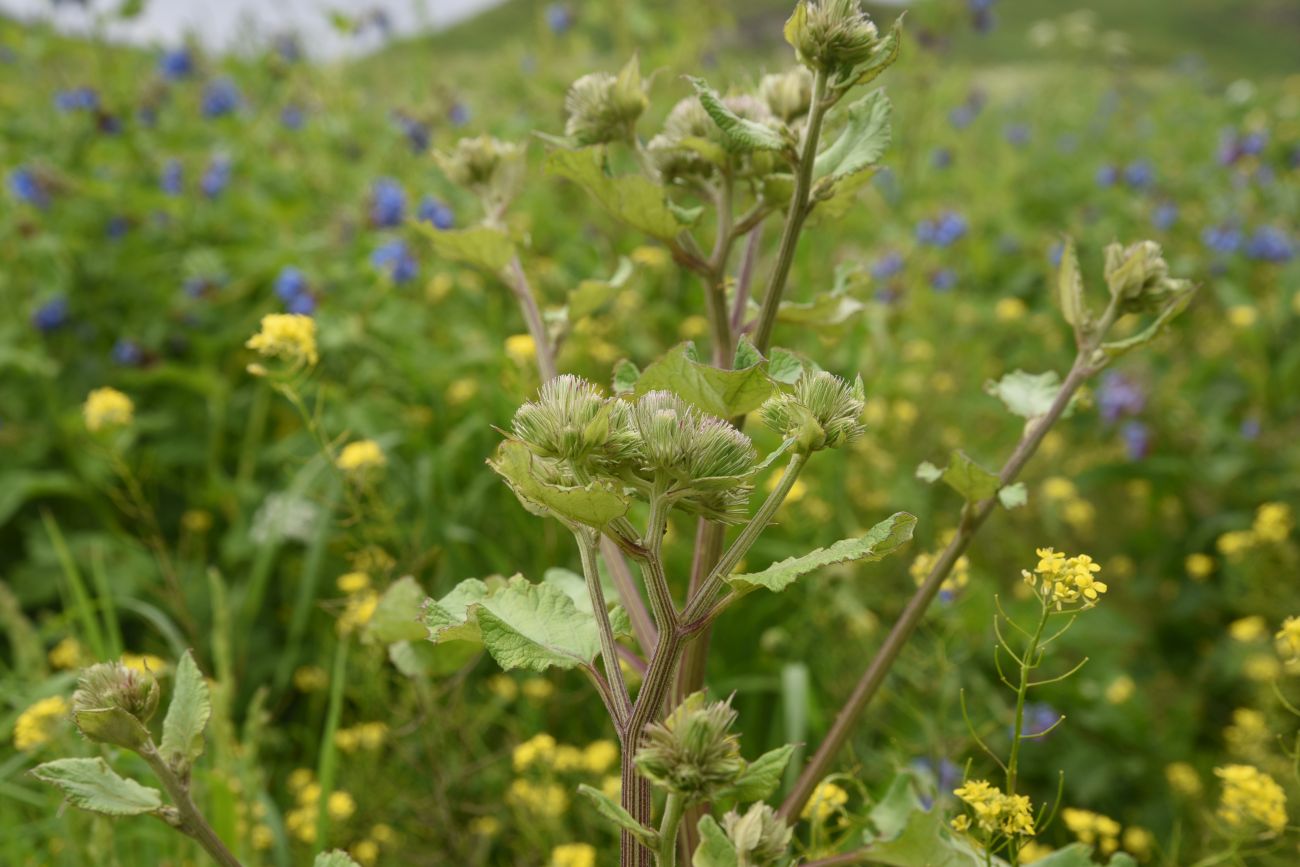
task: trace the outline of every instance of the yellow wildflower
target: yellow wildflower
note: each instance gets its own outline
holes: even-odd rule
[[[377,607],[379,600],[379,595],[372,591],[364,591],[348,597],[347,603],[336,624],[337,631],[341,635],[348,635],[369,622]]]
[[[633,262],[648,268],[664,268],[671,262],[670,254],[663,247],[643,245],[636,248],[631,252],[630,257]]]
[[[1283,623],[1281,629],[1275,634],[1279,653],[1288,662],[1300,661],[1300,616],[1289,616]]]
[[[1203,786],[1199,776],[1194,768],[1188,762],[1172,762],[1166,766],[1165,773],[1166,779],[1172,789],[1183,796],[1192,797],[1199,796],[1203,790]]]
[[[940,593],[953,595],[968,585],[970,576],[970,566],[968,557],[963,555],[955,561],[949,574],[940,587]],[[938,555],[934,553],[924,552],[916,557],[909,569],[909,573],[918,587],[923,584],[933,567]]]
[[[568,808],[569,800],[565,788],[555,783],[536,784],[526,779],[519,778],[513,781],[507,791],[506,798],[511,804],[537,816],[547,818],[554,818],[564,814]]]
[[[549,867],[596,867],[596,849],[590,845],[585,843],[570,843],[557,846],[552,850]]]
[[[515,680],[506,674],[494,674],[488,680],[488,689],[502,699],[508,702],[515,700],[519,692],[519,687]]]
[[[259,332],[246,341],[245,346],[256,351],[263,357],[283,359],[293,364],[315,365],[319,360],[316,338],[316,324],[313,318],[299,314],[268,314],[262,318]]]
[[[56,669],[64,670],[77,668],[81,666],[86,655],[79,641],[74,637],[69,636],[58,642],[48,653],[49,664]]]
[[[528,364],[535,358],[536,344],[531,334],[515,334],[506,338],[504,345],[506,356],[516,364],[523,366]]]
[[[1044,480],[1042,484],[1042,492],[1044,497],[1049,500],[1062,501],[1074,499],[1077,494],[1077,490],[1073,482],[1066,478],[1058,476],[1054,476]]]
[[[1034,588],[1046,603],[1055,605],[1060,611],[1066,603],[1082,602],[1082,608],[1091,608],[1108,589],[1108,585],[1093,576],[1102,568],[1085,553],[1070,558],[1051,548],[1040,548],[1035,550],[1039,560],[1033,571],[1021,570],[1025,583]]]
[[[1066,808],[1061,812],[1062,819],[1067,828],[1083,843],[1096,846],[1103,854],[1109,854],[1119,849],[1119,837],[1122,827],[1118,822],[1111,818],[1088,810],[1073,808]]]
[[[470,378],[462,378],[451,383],[447,388],[446,397],[449,403],[453,405],[460,405],[468,402],[478,393],[479,387],[477,380]]]
[[[1227,312],[1230,324],[1237,328],[1244,329],[1252,327],[1256,322],[1258,318],[1258,312],[1256,308],[1250,305],[1243,304],[1230,307]]]
[[[1032,864],[1047,857],[1052,854],[1055,850],[1049,846],[1032,840],[1024,843],[1020,848],[1017,855],[1018,863],[1025,865]]]
[[[1275,656],[1267,653],[1255,653],[1246,658],[1242,666],[1242,670],[1247,679],[1259,683],[1266,683],[1272,681],[1280,674],[1281,665]]]
[[[995,307],[995,315],[998,320],[1004,322],[1013,322],[1022,319],[1028,311],[1027,305],[1020,298],[1012,297],[1004,297],[998,301]]]
[[[1268,543],[1280,543],[1286,540],[1294,527],[1294,519],[1291,509],[1287,504],[1279,502],[1269,502],[1258,507],[1252,527],[1252,531],[1258,540]]]
[[[289,789],[296,794],[300,793],[313,783],[314,779],[314,775],[313,771],[307,768],[295,768],[288,776],[286,781]]]
[[[1154,834],[1147,829],[1137,826],[1131,826],[1125,829],[1122,838],[1122,845],[1123,849],[1133,855],[1139,860],[1144,861],[1150,858],[1153,853],[1156,842]]]
[[[124,652],[120,658],[120,662],[125,666],[141,672],[156,675],[165,672],[168,668],[167,662],[160,657],[150,654],[139,654]]]
[[[1228,557],[1236,557],[1248,550],[1256,544],[1254,532],[1247,530],[1225,532],[1216,539],[1216,546],[1220,553]]]
[[[618,761],[619,753],[617,745],[613,741],[601,739],[593,742],[586,747],[583,752],[583,764],[586,770],[594,774],[603,774]]]
[[[1215,773],[1224,783],[1217,815],[1234,830],[1246,830],[1260,825],[1269,834],[1278,834],[1285,829],[1287,822],[1285,792],[1272,777],[1252,766],[1235,764],[1216,768]]]
[[[520,772],[536,765],[549,765],[554,761],[557,745],[555,738],[546,733],[540,733],[514,747],[512,755],[512,763],[515,771]]]
[[[571,772],[581,769],[583,765],[583,755],[581,750],[571,745],[558,745],[555,751],[552,762],[553,769],[558,772]]]
[[[313,665],[299,666],[293,674],[293,681],[295,688],[302,692],[312,692],[324,690],[328,685],[328,674],[322,667]]]
[[[363,867],[373,867],[378,861],[380,853],[379,844],[373,840],[365,839],[353,845],[349,851],[354,860]]]
[[[1121,675],[1109,683],[1105,691],[1105,697],[1108,702],[1116,705],[1125,703],[1132,697],[1136,690],[1136,686],[1132,678],[1127,675]]]
[[[181,524],[186,531],[195,535],[203,535],[211,529],[213,524],[213,517],[211,513],[202,509],[188,509],[181,515]]]
[[[678,327],[678,334],[685,339],[692,339],[701,337],[709,331],[709,323],[706,317],[699,315],[692,315],[683,318]]]
[[[341,575],[336,581],[336,585],[341,592],[351,595],[370,588],[370,576],[364,572],[355,571]]]
[[[317,815],[314,807],[299,807],[288,812],[285,817],[285,825],[288,832],[300,841],[307,844],[314,844],[316,837],[316,823]]]
[[[1265,714],[1252,708],[1238,708],[1233,711],[1231,724],[1224,729],[1223,736],[1229,751],[1235,755],[1249,756],[1259,754],[1272,739]]]
[[[470,821],[470,832],[476,836],[489,837],[495,836],[501,830],[501,824],[500,820],[492,816],[479,816]]]
[[[342,449],[336,460],[336,466],[345,473],[363,473],[367,471],[381,469],[386,466],[387,460],[381,448],[374,440],[366,439],[350,443]]]
[[[258,851],[265,851],[270,849],[274,845],[275,837],[273,830],[268,826],[263,824],[259,824],[252,829],[250,841],[254,849]]]
[[[57,724],[68,716],[70,709],[68,702],[61,696],[50,696],[36,702],[24,710],[15,721],[13,731],[13,741],[15,749],[21,752],[31,752],[42,746],[53,738]]]
[[[1074,499],[1065,504],[1062,513],[1063,519],[1069,524],[1077,529],[1085,529],[1091,525],[1095,518],[1095,509],[1091,503],[1082,499]]]
[[[536,701],[544,701],[552,696],[554,692],[554,687],[552,683],[544,678],[536,677],[524,681],[521,688],[526,698]]]
[[[349,793],[340,790],[332,792],[329,796],[326,803],[326,809],[331,819],[341,822],[351,817],[356,812],[356,803],[354,799]]]
[[[849,800],[848,792],[837,784],[824,780],[815,787],[801,813],[801,817],[818,824],[823,823],[833,815],[840,811]]]
[[[1210,555],[1202,553],[1193,553],[1185,558],[1184,567],[1187,573],[1194,581],[1205,581],[1214,571],[1214,560]]]
[[[129,425],[133,419],[134,405],[130,398],[122,392],[110,387],[103,387],[93,390],[89,393],[83,407],[84,422],[88,430],[92,432]]]
[[[969,780],[954,791],[955,795],[969,806],[973,814],[976,826],[986,834],[999,833],[1009,836],[1020,835],[1032,836],[1035,832],[1033,821],[1032,803],[1029,797],[1024,795],[1008,795],[984,780]],[[968,821],[956,830],[965,830],[971,826]]]
[[[387,736],[388,728],[385,723],[378,721],[361,723],[352,727],[337,730],[335,734],[335,745],[344,752],[351,753],[360,750],[375,751],[382,746]]]
[[[1233,640],[1245,643],[1257,641],[1265,637],[1268,631],[1265,617],[1253,615],[1234,620],[1228,627],[1229,634]]]
[[[622,788],[622,781],[620,776],[616,774],[612,774],[605,777],[601,783],[601,792],[612,800],[616,802],[620,800]]]

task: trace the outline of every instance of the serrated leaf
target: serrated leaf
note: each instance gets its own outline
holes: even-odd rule
[[[732,363],[733,368],[740,369],[757,365],[763,361],[763,357],[747,336],[742,335],[737,344]]]
[[[590,592],[587,587],[585,577],[567,569],[557,567],[546,570],[543,576],[543,582],[558,587],[572,600],[578,611],[588,615],[594,615],[594,608]],[[620,605],[611,605],[607,613],[614,634],[618,636],[631,634],[630,618]],[[606,599],[610,595],[607,590]]]
[[[770,379],[784,385],[794,385],[803,375],[808,366],[806,362],[798,355],[792,351],[777,347],[770,349],[767,373]]]
[[[65,758],[38,765],[29,772],[35,778],[59,788],[70,803],[81,809],[109,816],[129,816],[146,814],[159,810],[162,806],[161,792],[117,775],[102,758]]]
[[[941,477],[944,482],[970,502],[978,502],[994,496],[998,491],[1000,484],[998,476],[984,468],[963,452],[959,450],[953,450],[948,468],[944,470]]]
[[[1076,250],[1072,238],[1065,239],[1058,271],[1057,286],[1058,298],[1064,319],[1077,330],[1086,322],[1088,317],[1084,307],[1082,277],[1078,263]]]
[[[1027,489],[1023,482],[1018,482],[1013,484],[1002,487],[998,492],[998,498],[1003,507],[1009,509],[1017,508],[1026,505],[1028,497]]]
[[[546,157],[547,170],[579,184],[613,217],[649,235],[662,240],[671,240],[680,231],[681,225],[667,203],[662,189],[644,176],[611,177],[605,173],[598,147],[574,151],[554,151]]]
[[[705,815],[700,820],[698,826],[700,842],[692,858],[692,867],[739,867],[737,854],[733,845],[719,824],[711,816]]]
[[[498,448],[496,455],[487,462],[504,479],[524,505],[538,507],[532,510],[548,513],[568,523],[577,523],[599,528],[624,515],[630,506],[629,498],[611,482],[600,480],[582,486],[564,486],[545,482],[538,478],[533,468],[534,456],[523,443],[513,440],[505,440]]]
[[[1046,371],[1040,374],[1030,374],[1019,369],[1003,376],[999,381],[988,380],[984,386],[985,392],[1001,401],[1011,413],[1027,419],[1040,417],[1049,411],[1061,388],[1061,379],[1055,371]]]
[[[834,181],[854,174],[875,164],[892,141],[891,125],[892,105],[882,90],[877,89],[849,106],[847,123],[834,143],[816,157],[813,176],[820,181]]]
[[[183,775],[204,752],[204,732],[211,713],[211,704],[208,686],[193,657],[192,651],[187,650],[178,663],[174,680],[174,692],[164,720],[159,751],[166,763]]]
[[[109,707],[75,711],[74,722],[83,735],[92,740],[132,749],[138,749],[150,739],[149,731],[136,717],[119,707]]]
[[[827,566],[852,561],[871,562],[882,559],[911,539],[916,520],[916,516],[900,511],[876,525],[861,537],[841,540],[825,548],[820,548],[800,557],[792,557],[778,562],[759,572],[727,576],[726,581],[741,594],[760,588],[779,593],[802,576]]]
[[[436,254],[443,258],[496,272],[506,267],[516,255],[515,245],[503,231],[489,226],[480,226],[463,229],[439,230],[426,223],[420,222],[417,227],[431,243]]]
[[[356,861],[351,858],[347,853],[341,850],[331,850],[333,851],[319,853],[316,857],[313,863],[313,867],[359,867]]]
[[[622,359],[614,365],[612,380],[612,389],[615,394],[632,393],[641,374],[640,369],[628,359]]]
[[[827,222],[842,218],[857,204],[859,191],[868,185],[879,170],[880,166],[870,166],[832,182],[826,180],[814,192],[814,207],[808,219],[808,227],[815,228]]]
[[[579,784],[578,792],[591,801],[600,815],[620,828],[629,832],[644,845],[652,850],[657,848],[659,840],[659,833],[644,826],[618,804],[602,792],[586,784]]]
[[[749,153],[757,150],[772,151],[786,150],[787,143],[780,134],[763,124],[742,118],[729,109],[718,94],[703,79],[687,76],[688,80],[692,85],[703,108],[721,131],[726,148],[734,153]]]
[[[422,621],[428,632],[428,638],[435,643],[450,641],[479,641],[480,636],[477,624],[471,617],[471,607],[490,595],[491,589],[482,579],[470,578],[460,583],[439,600],[427,599],[422,610]]]
[[[729,799],[741,804],[765,800],[775,791],[795,749],[794,745],[785,745],[765,753],[748,765],[736,781],[722,791],[715,800]]]
[[[416,641],[426,637],[427,631],[420,621],[421,607],[427,595],[412,576],[403,576],[387,588],[381,596],[373,614],[365,628],[366,637],[381,643],[389,643],[401,641]]]
[[[915,473],[916,478],[926,482],[932,484],[942,478],[943,470],[927,460],[917,466]]]
[[[904,14],[900,14],[894,21],[872,56],[857,66],[847,78],[855,86],[861,86],[871,82],[881,74],[898,59],[900,52]]]
[[[775,386],[766,373],[767,362],[763,361],[742,369],[724,370],[696,361],[694,344],[688,342],[679,345],[645,369],[636,382],[633,394],[640,396],[650,391],[662,389],[674,392],[706,413],[725,419],[746,414],[756,409],[775,392]]]
[[[1153,322],[1145,329],[1132,337],[1102,344],[1099,351],[1107,361],[1120,357],[1150,342],[1167,328],[1169,323],[1189,305],[1194,293],[1189,291],[1177,296],[1167,304],[1157,315]]]

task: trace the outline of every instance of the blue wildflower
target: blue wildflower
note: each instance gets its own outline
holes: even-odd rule
[[[41,208],[46,207],[49,203],[50,197],[48,187],[44,180],[32,170],[26,167],[18,167],[11,171],[8,179],[10,191],[16,198]]]
[[[193,73],[194,69],[193,57],[187,47],[165,51],[159,59],[158,69],[163,78],[170,81],[175,81],[187,78]]]
[[[946,292],[954,288],[957,282],[957,274],[953,269],[947,268],[941,268],[932,272],[930,276],[930,282],[933,289],[940,292]]]
[[[1110,371],[1103,377],[1098,390],[1098,405],[1102,419],[1111,424],[1126,415],[1136,415],[1142,412],[1146,403],[1146,396],[1140,385],[1134,380],[1117,371]]]
[[[372,265],[378,269],[387,273],[394,282],[399,283],[406,282],[416,277],[418,273],[418,263],[410,252],[405,242],[399,239],[388,242],[375,249],[371,257]]]
[[[220,78],[209,82],[203,91],[202,100],[202,112],[205,117],[214,118],[234,113],[242,103],[242,96],[236,85],[228,78]]]
[[[57,109],[67,112],[76,111],[96,111],[99,107],[99,100],[97,92],[91,87],[80,87],[75,89],[61,91],[56,94],[54,102]]]
[[[559,3],[553,3],[546,8],[545,17],[548,28],[554,33],[558,35],[565,33],[571,28],[574,22],[574,16],[567,4]]]
[[[1247,133],[1239,138],[1238,149],[1242,155],[1249,156],[1259,156],[1264,150],[1268,141],[1268,135],[1266,131],[1260,130],[1256,130]]]
[[[275,52],[283,62],[292,64],[300,60],[302,56],[301,45],[296,35],[285,34],[276,37],[273,44]]]
[[[904,269],[905,263],[904,257],[897,251],[890,251],[872,264],[871,269],[872,276],[878,280],[885,280],[897,275]]]
[[[211,159],[200,181],[200,189],[207,198],[213,199],[220,195],[227,187],[231,179],[232,165],[231,160],[223,155],[217,155]]]
[[[1211,226],[1204,229],[1201,236],[1203,243],[1216,252],[1223,254],[1235,253],[1241,245],[1242,237],[1240,230],[1228,223],[1223,223],[1216,226]]]
[[[1164,202],[1157,206],[1152,213],[1152,223],[1158,230],[1165,231],[1172,227],[1176,221],[1178,216],[1178,208],[1173,202]]]
[[[1004,131],[1004,135],[1007,142],[1012,145],[1018,147],[1023,147],[1029,143],[1031,136],[1031,131],[1029,126],[1024,123],[1015,123],[1007,126]]]
[[[428,125],[399,113],[393,116],[409,143],[413,153],[420,154],[428,150],[431,143],[431,134]]]
[[[916,237],[919,242],[940,247],[949,247],[966,235],[968,227],[966,219],[959,213],[949,210],[941,213],[937,218],[920,221],[916,226]]]
[[[1252,260],[1277,263],[1290,261],[1295,254],[1291,239],[1281,230],[1273,226],[1265,225],[1257,228],[1245,244],[1245,255]]]
[[[943,169],[950,167],[953,159],[951,149],[944,147],[934,148],[931,154],[931,165],[936,168]]]
[[[1154,182],[1155,174],[1154,166],[1149,160],[1139,159],[1128,164],[1124,170],[1124,180],[1127,185],[1135,189],[1144,189],[1150,186]]]
[[[444,202],[432,196],[424,196],[421,201],[417,215],[419,221],[428,223],[440,230],[450,229],[454,224],[454,213],[450,206]]]
[[[1052,244],[1048,251],[1048,259],[1053,268],[1059,268],[1063,256],[1064,248],[1064,242],[1058,241]]]
[[[1043,735],[1059,722],[1061,715],[1051,705],[1044,702],[1028,702],[1024,707],[1024,716],[1022,728],[1022,735],[1028,737],[1035,737]]]
[[[298,296],[308,291],[308,282],[304,273],[295,266],[287,266],[281,269],[274,282],[273,291],[281,301],[288,303]]]
[[[372,225],[383,228],[399,226],[404,218],[406,197],[402,187],[395,181],[382,177],[373,184],[371,195],[370,217]]]
[[[1240,435],[1248,441],[1253,441],[1258,438],[1262,430],[1262,424],[1257,416],[1250,416],[1242,420],[1240,427]]]
[[[457,100],[451,107],[448,114],[448,117],[451,124],[458,127],[467,125],[471,118],[471,113],[469,107],[463,103]]]
[[[130,220],[126,217],[122,215],[113,215],[108,220],[105,227],[105,233],[107,238],[111,240],[117,240],[125,236],[130,227]]]
[[[1121,429],[1121,436],[1124,442],[1126,452],[1130,460],[1136,461],[1145,458],[1150,451],[1151,439],[1151,433],[1149,427],[1141,421],[1132,420],[1125,423]]]
[[[133,367],[138,366],[144,361],[144,352],[138,343],[127,338],[121,338],[114,344],[111,355],[114,363],[122,366]]]
[[[182,192],[183,178],[183,170],[179,160],[170,159],[165,163],[161,173],[160,184],[164,193],[171,196],[177,196]]]
[[[306,115],[304,109],[295,104],[285,105],[281,112],[280,119],[283,126],[288,129],[295,131],[299,130],[304,126],[306,119]]]
[[[1114,165],[1103,165],[1096,170],[1095,177],[1095,182],[1099,187],[1106,188],[1113,186],[1117,181],[1119,177],[1119,170]]]
[[[69,307],[67,299],[62,296],[56,296],[43,304],[34,311],[31,320],[33,327],[42,332],[47,333],[61,328],[69,322]]]
[[[288,300],[285,308],[287,313],[310,316],[315,313],[317,306],[317,302],[315,296],[309,292],[303,292]]]
[[[948,114],[948,120],[953,127],[960,130],[969,127],[979,114],[979,106],[969,101],[950,110]]]

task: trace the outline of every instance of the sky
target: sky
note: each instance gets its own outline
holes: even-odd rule
[[[224,52],[264,43],[269,37],[291,31],[299,34],[304,48],[311,56],[326,57],[363,53],[379,46],[384,41],[377,31],[359,36],[340,35],[329,23],[329,13],[336,10],[352,16],[381,9],[392,23],[394,32],[405,34],[444,27],[504,0],[146,0],[143,13],[133,21],[113,21],[103,27],[108,38],[143,45],[176,45],[189,34],[212,51]],[[69,0],[0,0],[0,12],[22,18],[38,17],[53,21],[57,27],[68,32],[85,33],[94,31],[97,14],[104,17],[120,6],[123,0],[88,0],[89,11]]]

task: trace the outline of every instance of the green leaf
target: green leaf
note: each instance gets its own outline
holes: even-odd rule
[[[388,658],[400,674],[411,679],[425,679],[447,676],[463,669],[479,656],[482,650],[481,645],[467,641],[450,641],[440,644],[432,644],[427,641],[399,641],[388,645]]]
[[[174,692],[164,721],[159,752],[168,765],[183,775],[204,752],[204,731],[211,713],[211,705],[208,686],[193,657],[192,651],[187,650],[177,665]]]
[[[1059,301],[1063,316],[1067,323],[1079,330],[1089,318],[1083,302],[1083,285],[1075,246],[1073,240],[1067,237],[1064,243],[1058,273],[1057,288]]]
[[[483,644],[499,665],[506,669],[522,667],[540,671],[552,666],[568,668],[591,663],[600,652],[598,625],[587,601],[587,611],[580,609],[558,581],[534,584],[517,575],[506,581],[497,581],[490,585],[476,579],[465,580],[442,599],[425,603],[424,621],[433,642],[469,641]],[[611,614],[611,621],[616,630],[630,631],[626,614],[617,606]]]
[[[941,479],[944,471],[929,461],[924,461],[916,467],[915,476],[919,479],[931,484]]]
[[[705,815],[700,819],[698,827],[700,842],[692,858],[692,867],[740,867],[734,846],[718,823],[711,816]]]
[[[825,548],[820,548],[800,557],[792,557],[773,564],[760,572],[727,576],[726,581],[741,594],[760,588],[779,593],[802,576],[824,567],[840,563],[856,561],[874,562],[883,558],[911,539],[916,520],[916,516],[900,511],[876,525],[859,538],[841,540]]]
[[[591,596],[586,584],[585,577],[567,569],[557,567],[546,570],[543,576],[543,582],[558,587],[572,600],[577,610],[585,614],[594,616],[594,608]],[[610,605],[607,613],[615,635],[631,635],[630,619],[625,611],[620,605]],[[607,588],[606,599],[611,596]]]
[[[640,369],[628,359],[622,359],[614,365],[612,379],[612,389],[615,394],[632,393],[641,374]]]
[[[999,381],[988,380],[984,386],[985,392],[1001,401],[1009,411],[1027,419],[1033,419],[1044,415],[1049,411],[1061,388],[1061,379],[1055,371],[1046,371],[1040,374],[1032,374],[1017,370],[1004,376]]]
[[[415,579],[410,576],[403,576],[387,588],[382,595],[370,620],[365,627],[365,633],[368,638],[384,644],[400,641],[417,641],[427,636],[427,631],[420,621],[421,607],[427,595]]]
[[[161,793],[157,790],[143,786],[136,782],[117,775],[102,758],[65,758],[38,765],[29,772],[32,776],[62,790],[68,801],[78,808],[109,816],[131,816],[154,812],[162,807]]]
[[[994,496],[998,491],[1000,484],[998,476],[985,469],[962,451],[954,450],[948,467],[943,472],[941,479],[970,502],[978,502]]]
[[[998,499],[1004,508],[1011,509],[1023,506],[1027,503],[1028,496],[1026,487],[1023,482],[1018,482],[1013,484],[1002,487],[998,492]]]
[[[719,95],[703,79],[687,76],[688,80],[692,85],[701,104],[710,117],[721,131],[726,148],[734,153],[749,153],[757,150],[780,151],[787,149],[787,142],[780,134],[767,126],[738,116],[727,107]]]
[[[742,335],[738,342],[733,358],[732,367],[736,369],[740,369],[753,366],[762,362],[764,358],[747,336]]]
[[[814,191],[813,201],[815,206],[808,219],[809,227],[815,228],[828,222],[844,217],[857,203],[859,191],[870,183],[880,166],[870,166],[833,182],[822,182]]]
[[[892,136],[890,120],[892,112],[892,105],[882,90],[874,90],[847,108],[848,120],[836,141],[815,158],[814,175],[820,182],[832,182],[856,173],[876,163],[890,144]]]
[[[426,223],[418,223],[417,227],[430,241],[435,251],[440,257],[496,272],[505,268],[516,255],[514,243],[502,230],[486,226],[480,226],[457,230],[439,230]]]
[[[762,361],[742,369],[724,370],[696,361],[693,343],[688,342],[679,345],[645,369],[637,381],[634,390],[636,397],[659,388],[674,392],[706,413],[725,419],[745,414],[756,409],[775,392],[775,386],[766,373],[767,361]]]
[[[505,440],[498,448],[496,456],[487,463],[504,479],[524,505],[539,514],[550,514],[567,523],[577,523],[595,527],[602,527],[627,512],[631,501],[610,481],[597,480],[582,486],[564,486],[541,481],[533,467],[534,456],[523,443],[513,440]]]
[[[580,784],[577,791],[592,802],[600,815],[620,828],[629,832],[647,848],[656,849],[660,840],[657,832],[641,824],[628,812],[602,792],[586,784]]]
[[[313,863],[313,867],[360,867],[346,852],[339,850],[333,850],[328,852],[323,852],[317,855]]]
[[[1091,847],[1081,843],[1075,843],[1057,850],[1046,856],[1030,863],[1035,867],[1096,867],[1096,863],[1093,859],[1093,851]],[[1111,857],[1108,863],[1108,867],[1136,867],[1136,862],[1131,856],[1123,852],[1116,852]]]
[[[871,829],[864,833],[864,862],[902,867],[1007,867],[1005,860],[995,857],[986,861],[984,854],[964,838],[951,832],[942,810],[926,810],[917,798],[911,774],[900,774],[895,778],[886,794],[872,810],[868,817]]]
[[[792,351],[777,347],[770,349],[767,373],[770,379],[784,385],[794,385],[810,367],[801,357]]]
[[[150,738],[149,730],[135,717],[119,706],[78,711],[74,715],[74,722],[83,735],[92,740],[123,747],[134,750],[141,748]]]
[[[748,765],[736,781],[722,791],[715,800],[730,799],[742,804],[765,800],[774,793],[795,749],[794,745],[784,745],[766,753]]]
[[[817,294],[812,301],[806,302],[783,301],[778,308],[778,321],[815,327],[827,327],[842,324],[866,309],[866,305],[857,299],[843,292],[832,291]]]
[[[1112,360],[1122,356],[1148,343],[1164,331],[1170,322],[1189,305],[1194,292],[1190,291],[1181,293],[1168,302],[1148,327],[1130,338],[1104,343],[1099,350],[1105,360]]]
[[[682,226],[667,204],[663,191],[658,185],[641,176],[613,177],[605,174],[599,148],[588,148],[575,151],[554,151],[546,157],[546,169],[580,185],[613,217],[649,235],[662,240],[672,240]]]
[[[616,273],[607,280],[589,279],[581,281],[577,287],[569,293],[567,304],[570,318],[574,320],[580,319],[595,312],[614,298],[620,289],[626,285],[634,270],[631,260],[621,256]]]
[[[877,49],[870,58],[858,65],[848,77],[853,86],[860,86],[869,83],[879,76],[898,59],[900,52],[904,14],[900,14],[894,21],[889,30],[881,40]]]

